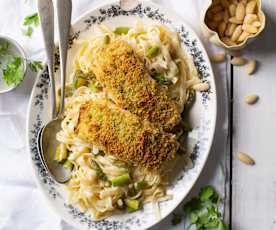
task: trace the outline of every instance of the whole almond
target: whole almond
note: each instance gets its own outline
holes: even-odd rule
[[[254,165],[255,163],[254,159],[247,154],[242,152],[238,152],[237,154],[237,158],[242,162],[248,165]]]
[[[236,15],[235,13],[237,20],[242,21],[243,21],[244,18],[246,13],[245,12],[245,7],[243,3],[238,3],[236,10]]]
[[[241,4],[242,2],[245,6],[247,4],[247,0],[241,0]]]
[[[229,12],[231,17],[234,17],[236,13],[236,5],[235,4],[231,4],[229,7]]]
[[[225,35],[228,36],[232,36],[233,33],[238,25],[237,24],[229,23],[228,24],[226,28]]]
[[[226,27],[226,23],[223,21],[219,24],[218,28],[219,36],[222,37],[224,36],[225,31]]]
[[[244,24],[252,24],[253,22],[258,20],[258,16],[255,14],[247,14],[244,19]]]
[[[238,40],[238,42],[242,42],[248,38],[251,34],[245,31],[243,31],[239,37]]]
[[[246,6],[246,14],[252,14],[256,11],[255,10],[257,3],[255,0],[251,0],[253,1],[249,1]]]
[[[238,26],[237,27],[233,33],[231,37],[231,39],[233,42],[237,41],[242,32],[242,26],[240,25]]]
[[[225,9],[224,14],[223,21],[226,23],[228,23],[230,16],[228,11],[226,10]]]
[[[237,44],[236,43],[232,41],[229,37],[224,37],[220,39],[224,42],[223,43],[229,46],[233,46]]]
[[[208,24],[207,24],[210,29],[215,30],[218,26],[219,22],[213,21],[212,20],[208,21]]]
[[[244,98],[246,103],[251,105],[256,103],[258,101],[259,97],[257,95],[254,94],[250,95],[245,96],[245,98]]]
[[[221,62],[225,60],[225,53],[217,53],[219,54],[215,54],[210,56],[210,60],[213,62]]]
[[[236,57],[232,58],[232,59],[230,63],[235,66],[241,66],[246,64],[247,60],[245,58],[239,57]]]
[[[218,5],[214,5],[214,6],[210,8],[210,12],[213,14],[215,14],[223,10],[223,6],[220,4],[216,4]]]
[[[261,22],[259,21],[254,21],[252,24],[252,26],[257,27],[257,28],[261,26]]]
[[[242,27],[243,30],[249,33],[254,34],[258,32],[258,28],[257,28],[252,25],[246,24],[245,23]]]
[[[242,24],[243,22],[243,20],[239,20],[235,17],[231,17],[230,19],[229,17],[229,22],[236,24]]]
[[[246,67],[246,71],[248,75],[250,75],[254,74],[255,70],[256,70],[257,62],[256,60],[249,60],[247,66]]]
[[[193,89],[197,91],[202,91],[200,92],[205,91],[209,90],[210,87],[208,83],[200,83],[195,85],[194,84]]]

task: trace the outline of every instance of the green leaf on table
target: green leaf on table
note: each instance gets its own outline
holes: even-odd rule
[[[34,72],[38,72],[38,71],[43,69],[43,65],[41,61],[31,61],[33,62],[29,62],[28,67],[29,65],[30,70]]]
[[[31,37],[33,33],[33,26],[37,27],[39,24],[40,23],[38,13],[35,13],[25,17],[24,20],[23,24],[26,28],[27,27],[24,31],[23,29],[23,34],[26,36]]]
[[[18,85],[23,79],[24,72],[23,71],[23,65],[22,67],[23,60],[21,57],[17,56],[13,57],[12,58],[3,69],[3,79],[7,85]]]
[[[33,14],[26,16],[24,19],[23,25],[25,26],[29,26],[33,25],[34,26],[38,26],[39,24],[39,18],[38,13],[33,13]]]
[[[199,194],[199,197],[201,201],[206,201],[210,199],[215,193],[214,189],[210,186],[206,186],[202,188]]]
[[[33,33],[33,28],[29,26],[26,30],[23,30],[23,34],[28,37],[31,37]]]
[[[192,199],[184,205],[183,210],[185,214],[189,214],[190,213],[197,210],[200,210],[202,207],[200,200],[198,198],[194,198]]]

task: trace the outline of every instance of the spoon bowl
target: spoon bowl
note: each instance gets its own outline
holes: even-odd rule
[[[56,134],[60,131],[61,127],[62,117],[58,117],[57,119],[52,120],[44,126],[41,130],[39,136],[38,134],[39,155],[44,166],[49,172],[54,179],[59,183],[65,183],[70,179],[71,175],[71,171],[67,169],[64,168],[62,164],[54,160],[55,156],[56,149],[59,144],[59,143],[56,139]]]

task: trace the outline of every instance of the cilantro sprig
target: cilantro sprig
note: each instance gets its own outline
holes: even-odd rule
[[[43,69],[43,65],[41,61],[32,61],[28,63],[28,67],[29,67],[31,71],[35,72],[39,72],[38,71]]]
[[[30,37],[32,36],[33,32],[33,27],[35,27],[39,26],[40,21],[39,18],[38,13],[34,13],[30,15],[29,15],[24,18],[23,24],[26,28],[23,32],[24,35]]]
[[[0,41],[0,57],[1,57],[7,54],[10,47],[10,43],[6,41]]]
[[[23,65],[23,61],[22,57],[18,56],[15,56],[11,58],[11,59],[8,63],[3,69],[3,79],[6,83],[8,86],[13,85],[18,85],[23,79],[24,74]]]
[[[179,214],[174,214],[172,221],[173,225],[180,223],[182,217],[186,217],[189,223],[185,230],[189,230],[194,225],[196,230],[214,229],[221,230],[227,230],[226,225],[224,224],[222,215],[220,211],[221,198],[220,197],[213,187],[208,185],[202,188],[198,196],[192,199],[184,205],[183,209],[184,213],[184,216],[182,216]]]

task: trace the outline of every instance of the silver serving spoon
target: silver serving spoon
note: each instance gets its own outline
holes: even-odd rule
[[[71,0],[57,0],[58,29],[59,33],[60,70],[61,74],[61,99],[59,113],[56,112],[56,104],[55,83],[53,71],[54,65],[53,67],[54,45],[54,9],[52,0],[38,0],[38,9],[40,17],[43,36],[48,64],[49,73],[51,85],[52,101],[52,120],[45,125],[41,130],[38,136],[38,148],[41,159],[44,166],[49,172],[53,179],[60,183],[65,183],[70,179],[71,171],[66,169],[60,164],[54,160],[56,148],[59,144],[56,138],[56,134],[61,128],[61,122],[63,119],[66,76],[66,68],[68,44],[68,39],[70,30],[71,22],[72,4]]]

